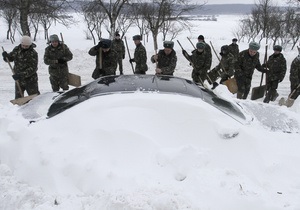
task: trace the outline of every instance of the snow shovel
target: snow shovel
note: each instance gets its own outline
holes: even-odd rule
[[[292,99],[293,95],[300,89],[300,83],[291,93],[288,97],[286,101],[283,96],[279,101],[279,105],[281,106],[284,105],[288,107],[291,107],[294,103],[295,99]]]
[[[74,86],[77,87],[81,86],[81,77],[78,75],[70,73],[68,73],[68,85]],[[65,50],[64,45],[64,41],[62,33],[60,33],[62,45],[63,47],[64,52]]]
[[[21,96],[21,98],[19,98],[11,100],[9,101],[13,104],[22,105],[26,103],[39,94],[35,94],[28,96],[24,97],[24,95],[21,88],[20,84],[18,80],[15,80],[16,86]],[[14,76],[15,72],[14,69],[12,67],[8,58],[6,58],[6,60]],[[3,47],[2,48],[3,52],[5,51]]]
[[[253,87],[252,90],[251,96],[251,100],[255,100],[263,97],[265,93],[266,89],[266,85],[262,85],[263,79],[263,74],[265,73],[262,73],[261,78],[260,86],[256,87]]]

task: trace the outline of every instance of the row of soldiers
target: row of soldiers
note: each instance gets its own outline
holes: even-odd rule
[[[264,102],[275,100],[278,95],[277,91],[278,83],[282,81],[286,73],[286,61],[282,53],[282,47],[276,44],[273,48],[274,52],[269,58],[267,62],[261,65],[258,52],[260,45],[255,42],[251,42],[248,49],[240,52],[237,43],[237,39],[233,39],[231,44],[222,46],[220,54],[221,56],[220,63],[211,70],[212,58],[211,48],[205,41],[203,35],[199,35],[195,49],[190,56],[186,51],[182,49],[183,54],[193,68],[191,76],[194,82],[203,85],[206,79],[214,88],[219,84],[215,81],[221,76],[220,84],[234,76],[238,87],[237,98],[242,99],[246,99],[249,93],[253,74],[255,69],[263,73],[267,73],[267,93]],[[15,62],[13,79],[19,81],[22,92],[27,91],[28,95],[39,94],[38,85],[37,69],[38,57],[37,53],[34,49],[36,46],[28,36],[23,36],[21,40],[21,44],[15,47],[12,52],[8,53],[4,51],[2,54],[5,62]],[[118,32],[113,40],[107,39],[103,39],[95,46],[90,49],[88,53],[92,56],[96,56],[96,67],[91,76],[96,79],[102,76],[115,75],[118,64],[120,73],[123,74],[123,68],[122,61],[125,57],[125,46]],[[68,90],[68,67],[67,62],[72,60],[73,56],[67,45],[60,41],[57,35],[50,35],[50,44],[45,50],[44,59],[44,63],[49,66],[50,81],[53,91],[59,91],[59,89]],[[151,62],[156,64],[155,74],[173,75],[177,62],[177,56],[174,47],[174,42],[166,40],[163,44],[164,49],[159,50],[159,52],[151,57]],[[128,61],[135,64],[134,74],[145,74],[148,69],[147,62],[147,55],[146,50],[142,43],[142,36],[136,35],[132,37],[136,46],[133,58]],[[290,71],[291,91],[296,89],[299,85],[300,81],[300,55],[293,60]],[[22,96],[16,87],[15,95],[16,99]],[[295,100],[300,93],[299,89],[294,95]]]

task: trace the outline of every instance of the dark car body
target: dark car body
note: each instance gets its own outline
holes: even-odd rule
[[[50,107],[48,111],[48,117],[52,117],[90,98],[111,94],[122,94],[138,92],[148,93],[175,94],[199,98],[220,110],[221,111],[240,122],[245,121],[246,118],[238,105],[230,102],[219,97],[209,90],[200,86],[189,80],[183,78],[161,75],[120,75],[116,76],[110,76],[102,77],[83,86],[73,89],[58,96],[57,98]]]

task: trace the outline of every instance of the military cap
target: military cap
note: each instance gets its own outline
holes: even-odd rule
[[[197,49],[205,49],[206,44],[203,42],[198,42],[196,45]]]
[[[120,36],[119,32],[117,32],[116,31],[115,36]]]
[[[249,49],[257,51],[260,49],[260,44],[256,42],[250,42],[249,45]]]
[[[135,35],[134,37],[133,35],[133,40],[142,40],[142,39],[141,35]]]
[[[164,41],[163,46],[165,48],[173,48],[174,46],[174,42],[172,41]]]
[[[276,46],[273,46],[273,50],[276,51],[277,51],[281,52],[282,50],[282,46],[278,45],[274,45]]]
[[[102,43],[100,44],[102,48],[106,49],[111,47],[111,40],[109,39],[102,39],[100,42]]]
[[[59,39],[58,35],[54,34],[50,36],[50,42],[59,41]]]
[[[198,40],[204,40],[204,36],[203,35],[199,35],[198,38]]]
[[[237,42],[237,38],[233,38],[232,41],[233,42]]]

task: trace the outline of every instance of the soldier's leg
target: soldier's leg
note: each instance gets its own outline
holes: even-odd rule
[[[66,70],[62,71],[62,72],[59,79],[59,85],[65,92],[65,90],[69,90],[68,81],[68,70]]]
[[[59,79],[54,76],[51,76],[50,74],[49,80],[50,78],[50,82],[53,92],[55,92],[59,91]]]
[[[275,101],[279,95],[277,92],[278,84],[279,81],[277,79],[276,81],[272,81],[271,83],[270,92],[271,90],[271,95],[270,99],[271,101]]]
[[[247,97],[250,91],[251,85],[251,79],[250,78],[246,78],[245,83],[245,89],[243,95],[243,99],[247,99]]]
[[[34,81],[30,81],[27,83],[26,84],[26,91],[28,95],[38,94],[38,95],[40,94],[38,86],[38,81],[36,80]]]
[[[21,94],[19,89],[16,82],[15,85],[15,99],[23,97],[21,96],[24,95],[25,87],[22,86],[20,82],[19,85],[20,83],[21,92]]]
[[[236,77],[237,86],[238,86],[237,98],[239,99],[243,99],[243,96],[245,91],[245,87],[244,80],[245,82],[244,78],[240,77]]]
[[[272,96],[271,91],[271,86],[272,86],[271,82],[268,82],[266,85],[266,93],[265,97],[263,101],[265,103],[269,103],[269,102],[271,99],[271,94]]]
[[[118,61],[119,68],[120,74],[121,75],[123,75],[123,69],[122,58],[119,58]]]

